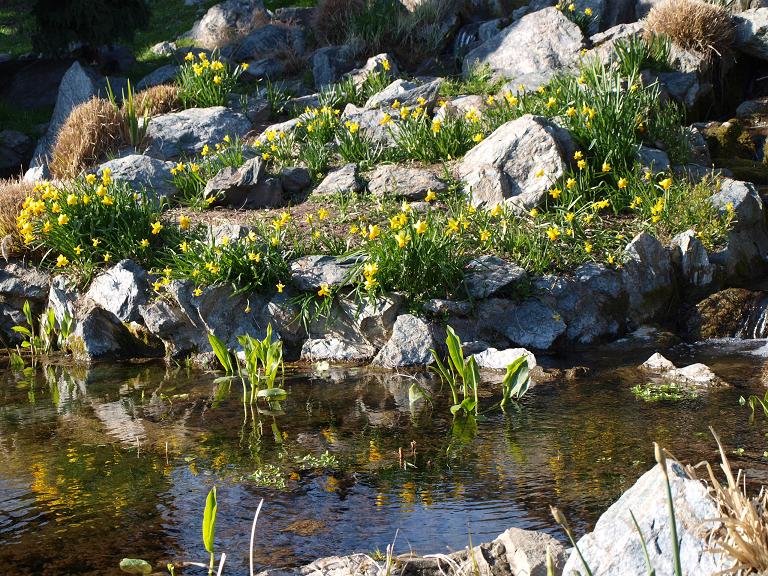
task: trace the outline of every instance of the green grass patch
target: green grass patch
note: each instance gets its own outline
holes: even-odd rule
[[[27,0],[6,0],[0,8],[0,53],[10,53],[13,57],[32,51],[31,39],[34,23],[31,13],[31,3]]]

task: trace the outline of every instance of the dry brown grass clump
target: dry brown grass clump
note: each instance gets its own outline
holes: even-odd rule
[[[23,245],[20,237],[18,233],[17,222],[17,217],[22,208],[22,205],[25,199],[33,193],[34,183],[26,182],[19,178],[18,179],[0,180],[0,243],[4,244],[3,250],[6,254],[10,254],[14,249]],[[10,236],[10,242],[4,239]]]
[[[162,84],[150,87],[137,93],[134,98],[137,115],[142,118],[145,114],[150,117],[155,115],[169,113],[180,109],[181,105],[179,97],[180,92],[180,88],[175,85]],[[125,114],[125,104],[122,111]]]
[[[734,42],[735,30],[731,17],[726,9],[701,0],[667,0],[652,7],[646,21],[646,33],[650,35],[661,35],[669,37],[673,43],[682,48],[698,52],[709,58],[720,56],[729,52]]]
[[[120,113],[109,101],[95,97],[79,105],[73,110],[61,129],[52,153],[52,157],[49,167],[54,177],[58,179],[70,178],[75,176],[85,167],[97,161],[110,151],[116,149],[120,139],[122,122]]]
[[[350,22],[355,17],[363,13],[367,8],[365,0],[320,0],[313,13],[312,26],[316,39],[322,44],[343,44],[347,38]]]
[[[709,463],[706,464],[713,494],[720,507],[723,517],[718,519],[723,524],[723,529],[715,533],[712,551],[722,553],[736,561],[735,565],[729,570],[720,574],[764,574],[768,569],[768,494],[764,485],[758,495],[751,498],[747,495],[746,484],[741,471],[734,475],[722,445],[714,430],[710,429],[715,437],[721,454],[721,468],[725,475],[727,484],[723,485],[717,479]]]

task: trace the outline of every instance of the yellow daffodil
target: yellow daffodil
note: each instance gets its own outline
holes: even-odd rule
[[[428,189],[427,193],[425,197],[425,201],[429,203],[435,200],[436,200],[437,196],[435,192],[431,189]]]
[[[535,219],[539,214],[539,212],[537,208],[532,208],[529,213],[530,216]]]
[[[83,248],[79,245],[74,248],[75,255],[79,256],[82,254],[83,250]]]
[[[186,230],[190,227],[191,221],[189,217],[185,215],[181,215],[179,219],[179,228],[182,230]]]
[[[57,220],[59,225],[62,226],[66,225],[69,221],[69,217],[65,214],[61,214],[58,218]]]
[[[668,191],[672,184],[672,180],[671,178],[667,178],[659,182],[659,184],[663,190]]]
[[[580,169],[585,169],[587,165],[586,161],[584,160],[579,160],[577,164],[577,167]]]
[[[611,166],[608,162],[604,162],[601,168],[603,173],[607,173],[611,171]]]
[[[317,293],[318,297],[327,297],[331,294],[329,286],[327,283],[323,283],[320,287]]]
[[[93,238],[91,242],[93,247],[96,248],[100,245],[101,241],[97,238]]]
[[[563,191],[559,188],[552,188],[549,193],[551,197],[555,200],[559,198],[562,192]]]
[[[106,263],[108,263],[111,259],[111,254],[109,253],[105,253],[103,257],[103,261]]]
[[[142,239],[139,244],[142,249],[146,249],[149,245],[150,244],[148,239],[144,238],[146,239]]]
[[[285,285],[279,282],[279,283],[276,284],[276,288],[278,293],[282,293],[285,287]]]
[[[377,225],[369,225],[368,228],[368,239],[370,240],[374,240],[381,234],[381,230],[379,226]]]
[[[560,229],[556,226],[551,226],[547,231],[547,235],[551,241],[555,241],[559,238],[560,234]]]
[[[411,240],[411,236],[403,230],[402,230],[393,236],[397,243],[399,248],[404,248]]]
[[[261,259],[261,254],[259,253],[249,252],[248,254],[248,258],[250,261],[258,263]]]
[[[198,297],[202,295],[202,290],[198,287],[193,291],[193,295],[196,297]]]
[[[67,203],[70,207],[77,204],[77,196],[74,194],[70,193],[67,197]]]
[[[584,249],[587,254],[591,253],[593,247],[591,243],[587,242],[585,242],[584,245]]]
[[[160,233],[164,227],[160,221],[157,221],[151,224],[151,232],[154,236]]]
[[[482,230],[480,234],[480,240],[481,242],[485,242],[489,240],[491,236],[491,233],[487,230]]]
[[[620,178],[617,184],[617,185],[619,189],[623,189],[627,187],[628,183],[628,180],[625,178]]]
[[[544,176],[545,172],[546,171],[542,168],[541,168],[535,172],[535,177],[538,178]]]
[[[427,231],[428,227],[427,223],[424,221],[420,220],[418,221],[417,221],[414,227],[417,234],[423,234]]]
[[[379,120],[379,125],[383,126],[389,124],[391,121],[391,116],[387,113],[385,113],[383,117]]]
[[[323,220],[327,219],[329,216],[329,212],[324,208],[320,208],[317,213],[318,219],[322,221]]]
[[[491,209],[490,213],[492,217],[496,217],[500,216],[503,212],[503,208],[501,204],[497,204]]]
[[[69,264],[69,260],[62,254],[59,254],[56,260],[56,266],[61,268],[65,267]]]

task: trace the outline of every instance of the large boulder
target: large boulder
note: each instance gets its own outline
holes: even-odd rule
[[[357,124],[361,135],[370,140],[372,144],[387,147],[394,145],[395,141],[393,135],[397,129],[397,125],[393,123],[386,125],[382,125],[381,121],[384,115],[383,111],[375,109],[372,110],[358,107],[351,103],[345,107],[341,116],[343,121],[347,121]]]
[[[56,141],[59,131],[75,107],[97,95],[104,84],[93,74],[75,61],[64,75],[59,86],[55,107],[45,135],[39,140],[34,152],[31,167],[47,164],[50,153]]]
[[[240,168],[230,167],[224,167],[212,178],[207,183],[204,190],[204,197],[213,199],[220,204],[224,204],[238,208],[264,208],[281,206],[283,199],[283,191],[281,179],[267,176],[262,159],[257,157],[246,161]]]
[[[478,47],[468,53],[463,62],[463,70],[466,75],[477,65],[488,65],[497,74],[505,77],[514,84],[525,83],[526,77],[536,76],[546,80],[552,77],[555,73],[568,68],[576,63],[584,41],[583,34],[577,25],[569,20],[562,12],[554,8],[546,8],[526,15],[486,41]]]
[[[482,299],[512,291],[528,278],[524,269],[512,263],[493,255],[484,255],[471,260],[467,265],[465,271],[465,284],[468,296],[473,299]]]
[[[325,255],[308,255],[296,259],[290,263],[292,283],[301,291],[316,291],[324,284],[331,287],[348,285],[352,280],[352,274],[360,261],[356,258],[348,258]]]
[[[574,275],[564,276],[546,276],[537,280],[535,284],[536,293],[557,311],[567,326],[566,337],[568,341],[577,344],[590,344],[618,336],[624,331],[628,297],[623,285],[621,274],[613,269],[597,263],[585,263],[576,269]]]
[[[520,209],[529,210],[542,202],[548,191],[567,171],[575,146],[569,133],[543,117],[526,115],[502,125],[467,153],[457,168],[457,176],[465,181],[473,205],[490,207],[505,202]]]
[[[426,82],[420,83],[399,79],[394,81],[380,92],[371,96],[367,101],[365,105],[366,108],[385,108],[389,107],[396,101],[405,106],[423,106],[426,110],[430,110],[436,103],[442,83],[442,79],[437,78]]]
[[[152,335],[162,341],[165,347],[165,356],[174,359],[186,357],[196,353],[209,351],[210,349],[206,333],[193,323],[180,307],[162,299],[158,299],[148,304],[139,306],[139,311],[143,324]]]
[[[688,230],[677,235],[672,239],[670,248],[672,263],[683,286],[699,289],[705,289],[713,283],[715,270],[709,259],[707,251],[702,242],[698,239],[694,230]]]
[[[636,327],[650,321],[661,319],[668,310],[676,292],[672,267],[669,254],[663,245],[653,236],[643,232],[634,238],[625,248],[625,263],[621,271],[623,285],[628,297],[628,320]]]
[[[594,575],[646,576],[648,572],[639,534],[632,521],[631,513],[635,515],[642,537],[646,543],[649,559],[658,576],[674,575],[670,518],[665,480],[662,468],[658,465],[646,473],[599,518],[593,532],[586,534],[577,543],[578,548]],[[733,562],[709,550],[707,532],[720,524],[715,520],[721,516],[718,505],[709,494],[707,487],[689,473],[677,461],[667,460],[667,467],[671,488],[678,535],[681,564],[686,575],[715,574],[730,567]],[[563,576],[574,576],[585,571],[579,555],[574,551],[570,555],[563,572]]]
[[[427,366],[433,362],[430,350],[436,347],[431,328],[428,323],[421,319],[410,314],[403,314],[397,318],[392,329],[392,335],[373,360],[374,365],[392,369],[403,367]]]
[[[106,359],[124,359],[138,357],[158,356],[162,354],[162,350],[154,349],[138,338],[131,331],[115,314],[105,309],[92,300],[85,299],[79,306],[76,312],[73,333],[69,336],[68,344],[76,360],[87,361]]]
[[[735,45],[738,50],[761,60],[768,60],[768,8],[757,8],[740,12],[734,16],[736,27]]]
[[[200,20],[195,23],[187,35],[195,44],[204,48],[211,49],[222,47],[247,34],[269,18],[261,0],[227,0],[211,7]]]
[[[282,25],[268,24],[252,31],[242,38],[235,44],[222,51],[222,54],[234,60],[239,61],[253,60],[280,51],[291,51],[301,54],[303,50],[304,38],[299,28]]]
[[[768,334],[768,327],[765,320],[765,314],[768,307],[768,296],[763,292],[753,291],[740,288],[729,288],[710,295],[697,303],[695,307],[689,311],[684,320],[686,334],[689,339],[695,341],[718,338],[765,338]]]
[[[306,340],[303,345],[301,351],[301,359],[307,361],[324,361],[348,363],[365,362],[373,358],[376,352],[375,348],[366,342],[352,341],[352,342],[335,337],[314,339],[312,338]]]
[[[11,329],[16,325],[27,325],[22,311],[25,302],[29,302],[31,311],[36,318],[42,312],[48,296],[50,277],[46,272],[26,265],[11,262],[0,265],[0,342],[7,345],[17,344],[21,341],[20,335]]]
[[[174,81],[180,70],[180,66],[176,64],[167,64],[156,69],[144,76],[136,85],[136,90],[139,91],[154,86],[171,83]]]
[[[760,196],[753,184],[729,179],[723,178],[718,192],[709,199],[714,206],[724,213],[732,211],[736,220],[728,235],[727,247],[723,250],[710,254],[710,261],[722,269],[727,282],[733,283],[750,279],[764,273],[768,267],[768,229],[766,225],[765,208]]]
[[[127,259],[119,262],[95,277],[85,296],[104,309],[114,314],[123,322],[136,321],[142,319],[138,308],[147,302],[150,293],[148,273],[140,266],[131,260]]]
[[[552,348],[560,339],[566,331],[567,327],[560,315],[544,301],[536,298],[529,298],[519,302],[498,298],[492,298],[478,303],[477,316],[481,325],[500,334],[516,345],[537,350],[546,350]]]
[[[128,182],[136,191],[145,191],[150,198],[170,197],[175,194],[176,189],[172,182],[171,170],[174,166],[173,162],[159,160],[146,155],[138,154],[133,154],[111,160],[100,165],[97,171],[101,173],[105,169],[109,169],[114,179]]]
[[[437,193],[447,191],[447,185],[430,169],[391,164],[385,164],[377,167],[369,177],[368,189],[374,196],[391,196],[403,198],[410,200],[422,200],[430,190]]]
[[[318,195],[341,193],[356,193],[361,191],[362,187],[358,178],[357,164],[353,163],[348,163],[334,170],[331,170],[327,175],[317,186],[312,193]]]
[[[211,107],[209,108],[193,108],[174,113],[164,114],[152,118],[147,129],[147,140],[149,144],[146,151],[147,155],[163,160],[173,159],[186,154],[191,155],[199,152],[204,145],[221,142],[225,136],[241,137],[251,130],[251,124],[246,116],[224,107]]]

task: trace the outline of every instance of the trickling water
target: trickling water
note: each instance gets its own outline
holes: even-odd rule
[[[761,298],[756,298],[743,316],[743,324],[735,336],[741,339],[761,339],[768,338],[768,294],[764,294]]]
[[[546,530],[562,538],[548,514],[550,503],[562,507],[579,533],[590,528],[601,512],[653,464],[652,441],[659,441],[680,458],[692,462],[716,459],[716,448],[707,428],[714,425],[728,447],[744,449],[732,462],[747,470],[748,480],[767,481],[766,421],[748,424],[749,410],[738,403],[739,395],[764,392],[760,374],[764,358],[718,344],[714,351],[688,347],[666,352],[679,366],[702,360],[736,387],[684,402],[647,404],[634,398],[629,389],[642,378],[631,370],[603,370],[579,381],[560,380],[533,388],[518,411],[492,412],[474,428],[454,427],[443,394],[436,393],[435,405],[408,405],[409,378],[361,370],[289,374],[286,384],[289,394],[281,413],[266,413],[243,406],[239,388],[215,381],[215,375],[167,369],[160,365],[96,367],[90,370],[51,368],[32,376],[0,371],[0,566],[13,575],[117,574],[121,557],[144,557],[159,570],[168,560],[206,560],[199,531],[205,495],[214,483],[218,488],[217,550],[228,552],[227,574],[246,574],[251,518],[261,497],[266,501],[257,527],[256,558],[259,568],[297,565],[325,555],[384,550],[398,532],[396,551],[445,552],[494,537],[509,526]],[[605,369],[621,361],[636,366],[654,350],[627,351],[607,347],[584,357],[566,359],[562,366],[589,364]],[[326,451],[333,457],[324,464],[306,465],[307,457],[320,458]],[[402,447],[406,466],[399,464]]]

